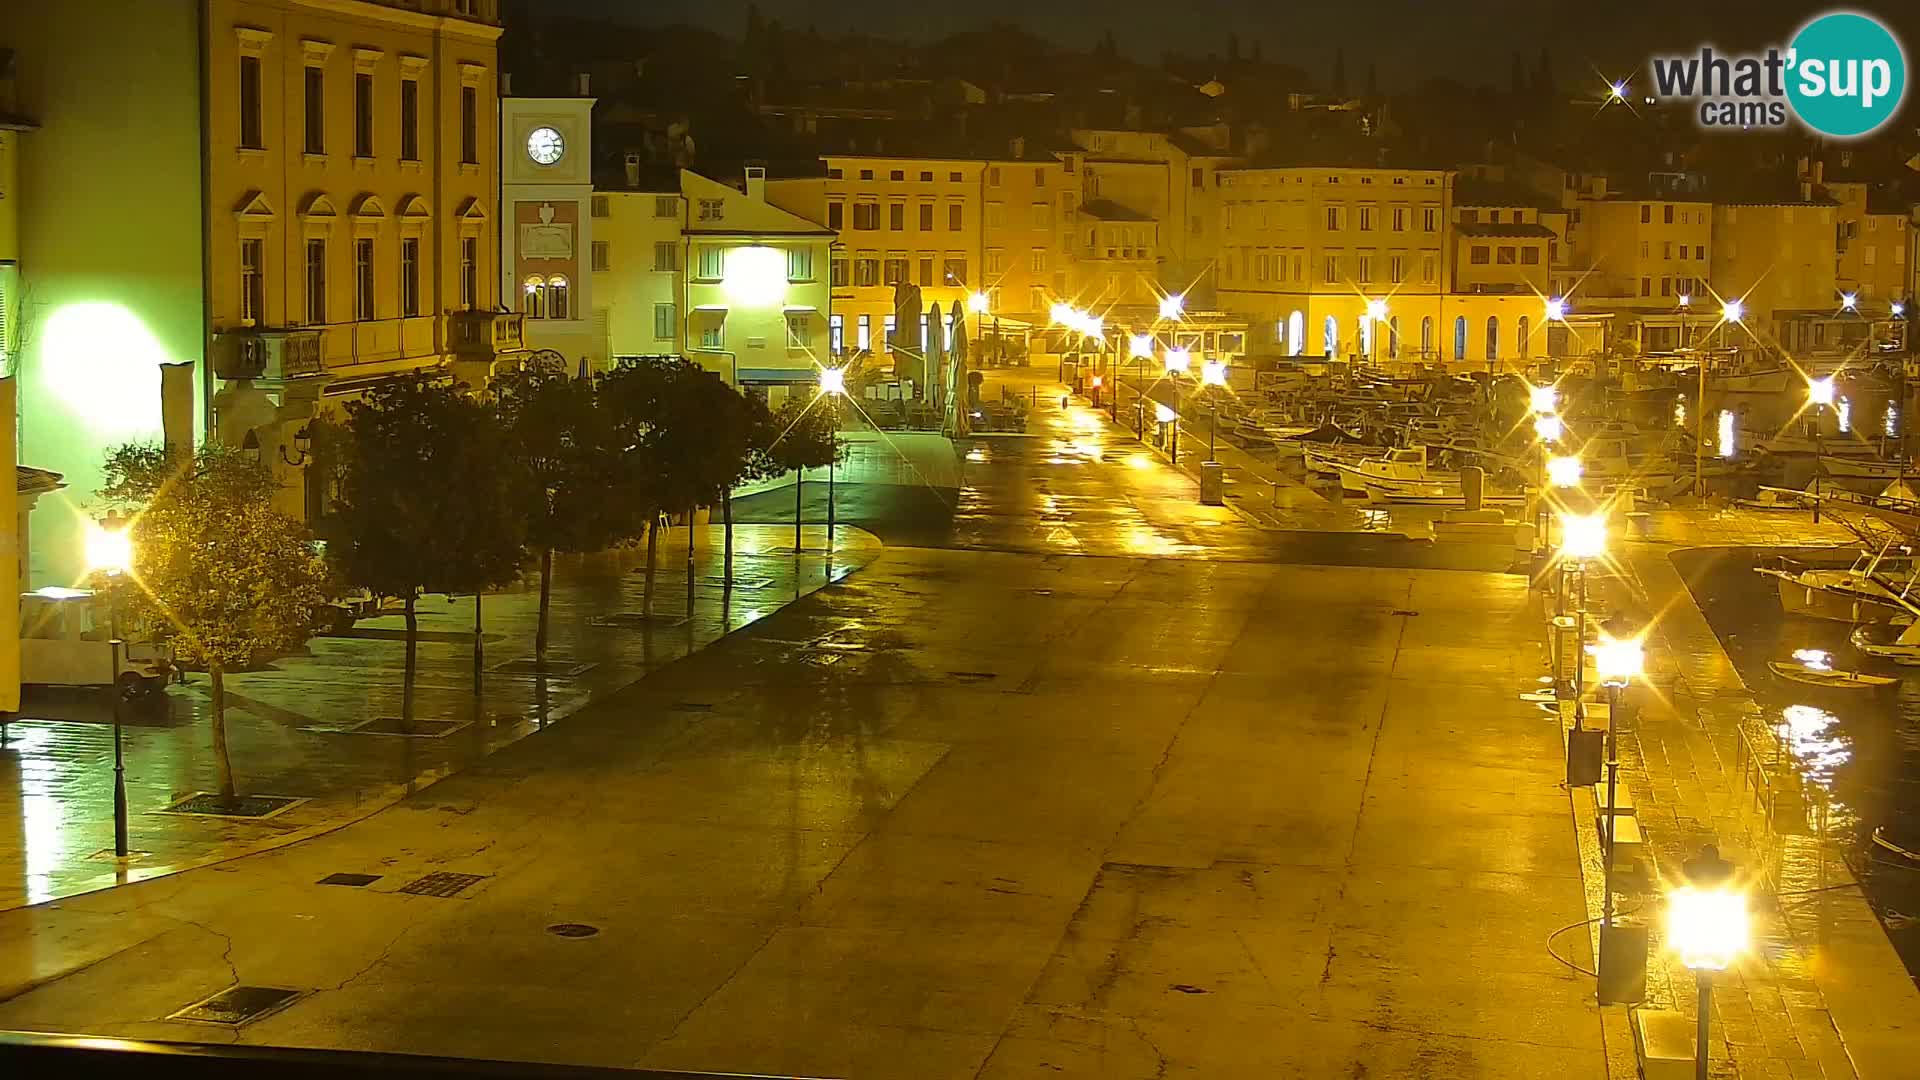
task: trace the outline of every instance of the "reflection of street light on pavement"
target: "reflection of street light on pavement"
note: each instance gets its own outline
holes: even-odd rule
[[[108,575],[107,599],[109,618],[109,646],[110,678],[108,682],[114,725],[114,819],[116,856],[123,858],[129,855],[128,814],[122,735],[123,724],[120,679],[122,646],[118,629],[117,583],[133,566],[133,548],[130,526],[115,514],[110,514],[101,525],[88,525],[84,541],[86,558],[90,568]]]
[[[1581,483],[1582,467],[1580,459],[1575,456],[1554,456],[1547,461],[1547,473],[1550,484],[1557,488],[1569,488],[1576,487]]]
[[[1734,866],[1720,857],[1717,848],[1708,844],[1696,858],[1683,862],[1686,883],[1669,892],[1666,931],[1667,944],[1685,966],[1695,973],[1698,989],[1696,1079],[1705,1080],[1708,1074],[1713,973],[1728,968],[1749,946],[1750,920],[1746,895],[1733,880]]]
[[[1184,296],[1180,294],[1171,294],[1160,299],[1158,308],[1160,319],[1177,320],[1181,318],[1184,312]]]
[[[1624,687],[1643,674],[1644,650],[1638,638],[1617,639],[1603,633],[1599,642],[1589,650],[1593,658],[1597,674],[1606,690],[1609,709],[1607,731],[1607,782],[1603,814],[1605,829],[1603,856],[1603,911],[1600,943],[1601,1003],[1606,1004],[1605,989],[1613,966],[1608,960],[1612,944],[1613,895],[1612,884],[1617,825],[1620,816],[1617,812],[1617,732],[1620,722],[1620,701]]]

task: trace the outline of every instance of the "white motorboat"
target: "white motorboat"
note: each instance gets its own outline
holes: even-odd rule
[[[1855,628],[1849,639],[1857,651],[1874,658],[1889,660],[1901,666],[1920,666],[1920,620],[1901,624],[1864,624]]]
[[[1308,471],[1329,475],[1339,475],[1342,465],[1355,465],[1380,451],[1379,447],[1353,443],[1313,443],[1300,441],[1300,446]]]
[[[1385,456],[1366,459],[1356,465],[1339,465],[1343,488],[1364,491],[1372,501],[1405,504],[1453,506],[1466,504],[1464,488],[1458,477],[1430,472],[1425,447],[1410,447],[1390,451]],[[1524,501],[1525,493],[1482,487],[1481,505],[1512,505]]]
[[[1580,453],[1583,482],[1602,486],[1613,485],[1641,486],[1653,491],[1663,491],[1674,483],[1678,472],[1672,459],[1659,452],[1637,452],[1630,438],[1605,437],[1592,439],[1582,447]]]
[[[1920,562],[1906,546],[1890,543],[1874,553],[1862,553],[1848,569],[1756,567],[1755,572],[1775,578],[1782,607],[1787,614],[1860,623],[1889,621],[1900,610],[1910,610],[1916,598],[1916,577],[1920,577]]]
[[[1901,461],[1890,461],[1872,457],[1844,456],[1822,453],[1818,458],[1819,466],[1825,475],[1838,479],[1896,480],[1912,470],[1911,464]]]

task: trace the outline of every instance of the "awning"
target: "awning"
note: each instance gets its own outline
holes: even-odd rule
[[[794,383],[815,384],[819,379],[819,369],[812,366],[802,368],[739,368],[736,373],[736,381],[742,383],[771,383],[790,384]]]

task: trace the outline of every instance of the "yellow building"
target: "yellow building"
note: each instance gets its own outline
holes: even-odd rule
[[[1458,177],[1455,184],[1452,217],[1454,239],[1450,252],[1453,291],[1465,293],[1507,293],[1543,296],[1550,294],[1550,269],[1561,237],[1543,223],[1541,209],[1525,191],[1470,177]]]
[[[1836,241],[1838,249],[1836,287],[1842,295],[1853,295],[1856,307],[1875,314],[1885,314],[1891,303],[1905,299],[1912,288],[1913,268],[1908,259],[1915,238],[1908,208],[1883,196],[1862,182],[1827,183],[1827,193],[1838,201],[1836,212]]]
[[[1711,285],[1720,296],[1740,298],[1745,306],[1745,322],[1756,335],[1792,350],[1807,345],[1797,327],[1806,317],[1825,319],[1839,307],[1837,284],[1836,204],[1818,195],[1802,198],[1718,201],[1713,210],[1713,225]]]
[[[1220,245],[1219,172],[1239,162],[1229,151],[1226,124],[1164,132],[1077,128],[1070,133],[1076,145],[1082,202],[1107,208],[1103,221],[1122,227],[1151,223],[1151,245],[1110,245],[1149,252],[1150,265],[1121,257],[1109,267],[1083,267],[1089,287],[1107,286],[1113,278],[1138,280],[1143,271],[1150,271],[1146,284],[1127,286],[1126,293],[1181,294],[1193,308],[1213,307]],[[1119,239],[1142,236],[1138,228],[1115,228]],[[1104,260],[1107,243],[1095,244]]]
[[[606,305],[610,355],[614,358],[680,354],[686,346],[679,313],[682,302],[680,273],[684,265],[682,227],[685,215],[677,169],[658,175],[643,175],[636,156],[625,191],[599,187],[591,198],[595,230],[592,277],[595,295]]]
[[[1586,200],[1581,205],[1583,217],[1579,257],[1592,271],[1572,289],[1572,297],[1583,306],[1601,305],[1654,312],[1675,310],[1681,296],[1708,298],[1707,285],[1713,263],[1713,207],[1708,202],[1618,198]]]

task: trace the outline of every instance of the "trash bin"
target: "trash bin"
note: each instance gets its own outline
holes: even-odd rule
[[[1223,505],[1224,469],[1219,462],[1207,461],[1200,464],[1200,500],[1202,504],[1214,506]]]

